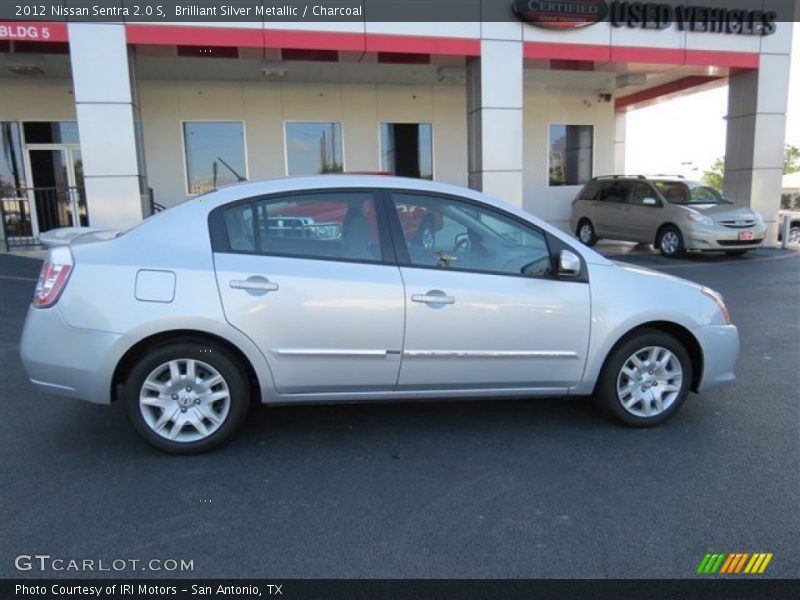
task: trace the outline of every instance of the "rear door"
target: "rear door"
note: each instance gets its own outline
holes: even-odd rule
[[[612,180],[606,182],[596,197],[594,213],[595,217],[595,231],[599,238],[626,239],[626,231],[623,221],[623,211],[628,192],[625,180]]]
[[[281,394],[353,391],[381,391],[393,389],[398,377],[403,336],[404,298],[402,281],[386,231],[385,219],[372,191],[337,189],[278,195],[243,201],[215,209],[210,218],[217,282],[227,320],[254,341],[267,358],[278,390]]]

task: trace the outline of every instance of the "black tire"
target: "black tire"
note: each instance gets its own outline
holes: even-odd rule
[[[657,245],[663,257],[671,258],[679,258],[685,255],[685,248],[683,238],[679,229],[672,225],[667,225],[659,231],[657,239]],[[667,242],[665,249],[665,238]],[[674,238],[670,236],[675,236]]]
[[[730,251],[725,251],[725,254],[729,256],[742,256],[746,254],[749,250],[728,250]]]
[[[599,239],[596,234],[593,225],[589,219],[584,218],[580,220],[577,226],[575,234],[578,240],[586,246],[591,247],[595,245]]]
[[[636,427],[647,427],[657,425],[667,420],[678,411],[688,395],[693,375],[691,360],[687,350],[675,337],[662,331],[653,329],[641,329],[623,339],[612,351],[607,359],[595,388],[595,400],[605,412],[626,425]],[[657,346],[669,350],[680,363],[682,374],[682,382],[676,397],[668,407],[654,416],[637,416],[624,407],[617,391],[617,385],[623,366],[636,351],[650,346]]]
[[[225,348],[213,343],[187,340],[173,342],[152,348],[134,365],[123,384],[122,398],[126,413],[133,426],[142,438],[156,448],[170,454],[195,454],[209,450],[225,442],[239,428],[247,414],[250,402],[250,389],[247,378],[241,367]],[[149,375],[160,366],[170,361],[186,359],[200,361],[215,369],[227,385],[229,400],[228,410],[217,429],[204,438],[194,441],[175,441],[166,438],[154,431],[145,419],[140,406],[139,399],[143,384]],[[155,407],[153,414],[163,414],[163,410]],[[204,421],[204,425],[212,425],[211,421]],[[192,410],[190,405],[184,412]],[[177,409],[179,400],[175,400]]]

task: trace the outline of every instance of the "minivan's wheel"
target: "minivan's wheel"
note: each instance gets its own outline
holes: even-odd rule
[[[682,256],[685,252],[684,244],[681,232],[677,227],[670,225],[665,227],[660,231],[657,242],[659,248],[662,255],[671,258],[677,258]]]
[[[800,244],[800,226],[792,225],[790,229],[787,241],[788,245],[789,244],[795,245]]]
[[[675,413],[686,399],[692,378],[692,365],[687,351],[677,339],[664,332],[648,328],[637,332],[617,347],[607,359],[596,388],[596,397],[603,408],[627,425],[643,427],[662,423]]]
[[[731,250],[724,252],[727,254],[725,255],[734,256],[741,256],[745,255],[748,251],[749,250]]]
[[[187,341],[172,343],[152,349],[135,364],[123,385],[123,399],[126,412],[135,429],[147,442],[165,452],[177,454],[191,454],[211,449],[226,440],[244,420],[249,404],[249,387],[240,367],[224,348],[214,344]]]
[[[582,219],[579,223],[577,228],[576,235],[583,244],[587,246],[593,246],[597,243],[598,239],[592,224],[588,219]]]

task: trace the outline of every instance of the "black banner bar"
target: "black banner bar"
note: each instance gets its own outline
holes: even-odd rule
[[[506,600],[576,600],[605,598],[647,600],[667,599],[694,600],[733,600],[744,599],[773,600],[793,600],[800,597],[800,580],[766,580],[747,575],[734,578],[709,578],[699,575],[697,579],[675,580],[382,580],[165,580],[95,579],[1,580],[0,597],[4,600],[31,598],[50,600],[70,600],[93,598],[103,600],[142,600],[220,598],[247,600],[253,598],[277,598],[291,600],[368,600],[441,600],[445,599],[472,600],[495,598]]]

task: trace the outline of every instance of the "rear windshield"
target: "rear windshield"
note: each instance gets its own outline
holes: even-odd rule
[[[653,184],[668,202],[675,204],[687,205],[694,204],[726,204],[730,202],[723,197],[718,191],[711,187],[699,182],[689,181],[652,181]]]

